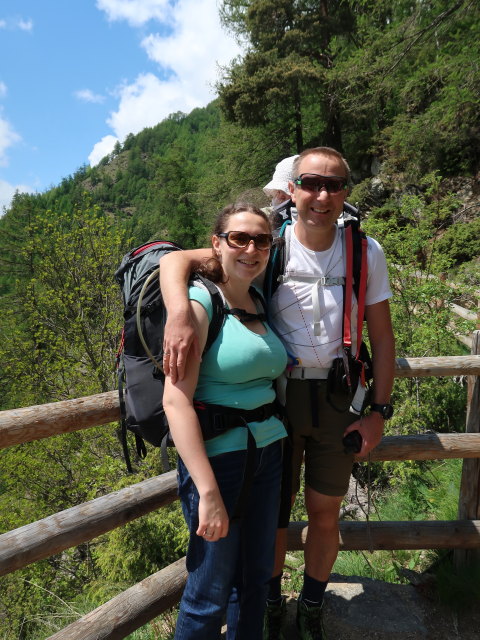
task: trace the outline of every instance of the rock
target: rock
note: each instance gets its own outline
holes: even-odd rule
[[[324,621],[328,640],[480,640],[480,613],[473,611],[457,614],[441,606],[430,598],[423,597],[422,592],[411,585],[393,584],[361,577],[347,577],[333,574],[325,596],[325,605]],[[299,640],[296,625],[296,597],[289,597],[287,601],[287,616],[285,632],[285,640]]]

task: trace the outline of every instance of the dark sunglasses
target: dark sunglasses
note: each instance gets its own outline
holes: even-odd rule
[[[272,234],[263,233],[253,236],[245,232],[237,231],[231,231],[215,234],[221,238],[225,238],[229,247],[237,249],[243,249],[247,247],[252,240],[257,250],[269,250],[272,246],[273,242],[273,238]]]
[[[338,177],[331,177],[314,174],[309,174],[305,173],[294,179],[294,184],[295,184],[308,191],[316,192],[320,192],[324,187],[328,194],[337,194],[348,187],[346,179]]]

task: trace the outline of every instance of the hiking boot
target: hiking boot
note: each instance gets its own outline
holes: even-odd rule
[[[286,640],[282,629],[286,616],[286,597],[283,595],[278,603],[269,603],[267,600],[267,605],[264,616],[263,636],[263,640]]]
[[[326,637],[323,625],[323,605],[317,606],[309,606],[303,601],[300,598],[297,603],[297,615],[296,619],[297,627],[299,631],[301,640],[326,640]]]

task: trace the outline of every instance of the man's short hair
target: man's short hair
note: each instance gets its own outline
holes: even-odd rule
[[[319,155],[334,158],[340,161],[344,165],[347,181],[347,185],[351,187],[351,171],[347,161],[340,152],[330,147],[315,147],[304,150],[295,160],[293,164],[292,171],[293,178],[298,177],[298,172],[300,164],[304,158],[310,155]]]

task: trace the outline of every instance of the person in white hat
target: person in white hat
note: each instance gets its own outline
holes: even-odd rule
[[[271,199],[271,206],[275,207],[290,199],[289,181],[293,180],[292,171],[293,164],[298,155],[294,155],[283,159],[277,164],[272,178],[263,189],[264,193]]]

